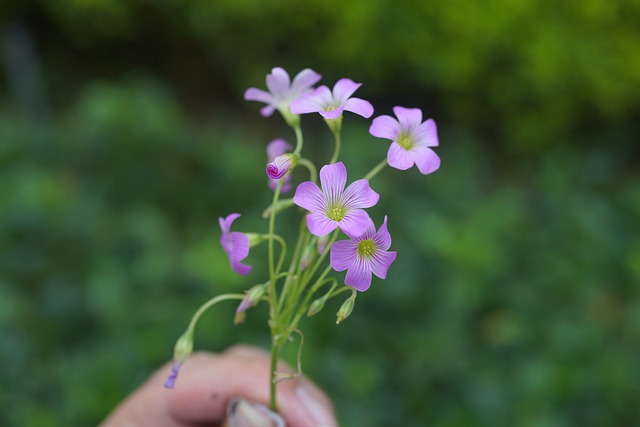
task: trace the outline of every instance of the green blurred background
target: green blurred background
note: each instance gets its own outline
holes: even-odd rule
[[[630,426],[640,418],[640,147],[640,0],[500,0],[472,1],[311,0],[26,0],[0,3],[0,400],[1,426],[85,426],[97,424],[113,406],[170,357],[173,344],[200,303],[215,294],[240,291],[263,280],[265,252],[259,247],[248,260],[257,267],[247,279],[234,275],[218,242],[217,217],[240,211],[239,230],[267,230],[259,214],[269,201],[264,172],[266,142],[276,137],[294,138],[279,118],[261,119],[257,104],[241,100],[246,86],[264,87],[264,76],[276,65],[295,73],[306,66],[320,72],[329,86],[342,76],[364,83],[357,95],[373,102],[377,115],[390,113],[393,105],[419,107],[439,124],[441,170],[430,176],[387,169],[372,185],[383,196],[372,214],[377,223],[387,213],[398,258],[385,281],[375,280],[370,292],[360,295],[353,315],[337,328],[333,322],[339,300],[305,323],[304,369],[333,397],[342,426]],[[231,305],[207,313],[197,330],[196,347],[217,351],[239,341],[268,346],[264,306],[251,311],[246,325],[233,327]],[[344,157],[354,180],[385,156],[387,143],[367,135],[368,121],[352,115],[344,118]],[[304,117],[307,145],[317,158],[330,157],[332,137],[317,117]]]

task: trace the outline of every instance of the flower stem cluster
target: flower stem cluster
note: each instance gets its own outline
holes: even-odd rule
[[[266,243],[268,276],[243,294],[222,295],[207,302],[196,312],[188,328],[176,345],[174,370],[167,381],[167,387],[173,387],[180,366],[192,350],[193,330],[202,312],[222,300],[240,299],[234,321],[241,324],[249,310],[263,302],[267,303],[269,310],[268,324],[271,330],[272,360],[270,391],[272,409],[276,409],[276,383],[283,378],[276,373],[277,362],[283,346],[290,340],[305,315],[312,316],[324,310],[330,300],[348,291],[351,295],[344,300],[336,314],[336,323],[341,323],[352,313],[358,293],[369,290],[374,276],[384,280],[397,255],[391,248],[391,237],[386,214],[378,228],[367,210],[379,203],[380,195],[370,186],[370,181],[388,165],[396,169],[405,170],[415,165],[422,174],[428,174],[438,169],[441,161],[432,148],[439,146],[434,120],[422,121],[422,110],[397,106],[393,110],[396,118],[384,115],[373,119],[369,131],[372,136],[392,140],[386,157],[361,178],[348,184],[347,166],[340,159],[342,126],[345,111],[368,119],[374,114],[374,107],[368,101],[352,96],[362,85],[346,78],[341,79],[330,89],[326,86],[313,87],[322,77],[314,71],[306,68],[292,79],[283,68],[274,68],[266,78],[267,91],[250,87],[245,93],[245,99],[266,103],[260,112],[265,118],[277,110],[295,134],[295,148],[283,139],[275,139],[267,145],[266,173],[269,187],[273,192],[272,202],[262,214],[267,221],[266,232],[252,233],[230,230],[241,214],[233,213],[218,219],[221,232],[220,241],[233,270],[240,275],[248,275],[253,268],[243,262],[249,255],[250,249]],[[321,115],[334,137],[335,145],[327,150],[327,157],[318,164],[303,156],[304,143],[300,115],[314,113]],[[286,240],[275,232],[279,215],[294,206],[301,208],[299,232],[289,254]],[[300,177],[309,178],[296,185],[293,198],[282,198]],[[345,276],[332,276],[346,270]]]

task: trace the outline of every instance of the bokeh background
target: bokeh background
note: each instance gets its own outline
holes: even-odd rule
[[[309,0],[24,0],[0,2],[0,359],[0,424],[4,426],[85,426],[97,424],[111,408],[170,357],[173,344],[200,303],[216,294],[243,290],[263,280],[265,251],[257,248],[247,261],[257,267],[248,278],[235,277],[218,242],[217,217],[241,211],[238,229],[266,231],[260,213],[270,199],[264,177],[265,145],[275,137],[294,138],[279,117],[261,119],[257,104],[241,100],[245,87],[264,87],[264,76],[276,65],[295,73],[308,66],[321,73],[329,86],[343,76],[364,83],[357,95],[372,101],[378,114],[390,114],[393,106],[419,107],[439,124],[441,170],[430,176],[387,169],[372,184],[383,197],[372,213],[377,223],[387,213],[398,258],[385,281],[376,280],[370,291],[360,296],[354,314],[337,328],[334,322],[339,300],[305,323],[304,370],[333,396],[342,426],[635,426],[640,416],[640,138],[640,2],[636,0],[499,0],[473,1]],[[218,351],[238,341],[268,346],[264,306],[252,310],[245,326],[233,326],[231,305],[206,313],[197,331],[196,348]],[[387,143],[367,135],[369,121],[353,115],[344,118],[344,157],[353,179],[365,173],[386,154]],[[304,117],[307,145],[317,160],[330,156],[333,140],[318,117]]]

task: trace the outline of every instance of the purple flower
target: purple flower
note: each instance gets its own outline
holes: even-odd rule
[[[275,160],[268,164],[266,168],[266,172],[269,178],[273,180],[277,180],[282,178],[294,167],[297,162],[298,156],[292,153],[288,153],[277,157]]]
[[[297,188],[293,200],[295,204],[311,212],[306,218],[309,231],[316,236],[324,236],[338,227],[348,235],[358,235],[363,233],[371,220],[368,215],[363,209],[374,206],[379,199],[379,195],[371,189],[367,180],[361,179],[354,182],[345,189],[347,178],[347,172],[343,163],[339,162],[334,164],[326,165],[320,169],[321,190],[315,183],[309,181],[301,183]]]
[[[326,86],[319,86],[313,93],[301,97],[291,103],[291,112],[294,114],[319,113],[326,119],[336,119],[341,116],[343,111],[349,111],[359,115],[365,118],[369,118],[373,113],[373,107],[369,102],[358,98],[351,98],[351,95],[362,85],[347,78],[343,78],[336,83],[332,91]]]
[[[266,84],[269,92],[255,88],[250,88],[245,91],[244,100],[264,102],[268,105],[263,107],[260,112],[265,117],[270,116],[276,108],[284,115],[290,114],[289,110],[289,106],[292,101],[311,90],[313,85],[321,79],[321,75],[310,69],[305,69],[296,75],[292,83],[288,74],[285,70],[276,66],[266,78]]]
[[[267,158],[270,165],[273,162],[280,156],[284,154],[288,151],[292,149],[292,146],[282,139],[276,139],[271,141],[268,145],[266,149],[267,153]],[[287,175],[283,177],[284,181],[281,189],[281,193],[285,193],[291,190],[291,175]],[[269,184],[269,188],[274,191],[277,187],[278,181],[277,179],[272,179],[270,175]],[[269,176],[269,170],[267,165],[267,173]]]
[[[240,262],[248,256],[249,252],[249,237],[243,233],[230,231],[231,224],[241,215],[237,213],[233,213],[225,218],[219,218],[219,224],[222,231],[222,235],[220,241],[223,248],[229,258],[232,269],[238,274],[245,275],[251,271],[252,267],[244,264]]]
[[[342,240],[334,242],[330,250],[330,266],[337,271],[348,270],[345,279],[345,284],[359,291],[366,291],[370,287],[373,274],[382,279],[386,278],[387,271],[396,258],[397,252],[388,250],[391,245],[391,238],[387,228],[387,217],[385,216],[383,224],[377,232],[371,219],[365,232],[359,236],[349,235],[350,240]]]
[[[393,141],[389,149],[387,159],[389,165],[397,169],[404,170],[408,169],[415,164],[421,173],[426,175],[435,171],[440,167],[440,158],[430,147],[435,147],[439,145],[436,124],[432,118],[422,122],[422,110],[415,108],[411,109],[397,106],[392,109],[398,120],[386,115],[381,116],[374,119],[369,131],[375,137],[388,139]]]

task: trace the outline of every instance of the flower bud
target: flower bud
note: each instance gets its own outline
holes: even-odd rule
[[[326,235],[317,237],[317,247],[318,253],[322,254],[325,250],[329,240],[329,236],[328,234]]]
[[[244,299],[242,300],[237,309],[234,318],[234,323],[236,324],[243,323],[246,317],[245,312],[250,308],[256,305],[261,300],[264,295],[269,284],[269,281],[268,283],[253,286],[247,293]]]
[[[324,307],[327,297],[325,296],[322,297],[317,299],[313,301],[307,313],[307,316],[310,317],[320,312]]]
[[[299,159],[299,155],[292,153],[286,153],[275,158],[275,160],[268,164],[266,168],[266,172],[269,178],[275,180],[281,179],[283,177],[295,167]]]
[[[315,245],[312,243],[305,247],[301,256],[300,261],[300,271],[304,271],[313,261],[315,259],[316,253]]]
[[[174,362],[171,371],[166,380],[164,386],[169,389],[173,388],[178,375],[179,370],[182,364],[191,354],[193,350],[193,332],[191,328],[188,328],[180,337],[177,341],[174,347],[174,357],[173,355]]]
[[[336,324],[338,324],[345,320],[351,313],[354,307],[357,294],[357,291],[353,290],[351,296],[346,300],[344,302],[337,313],[337,319]]]

